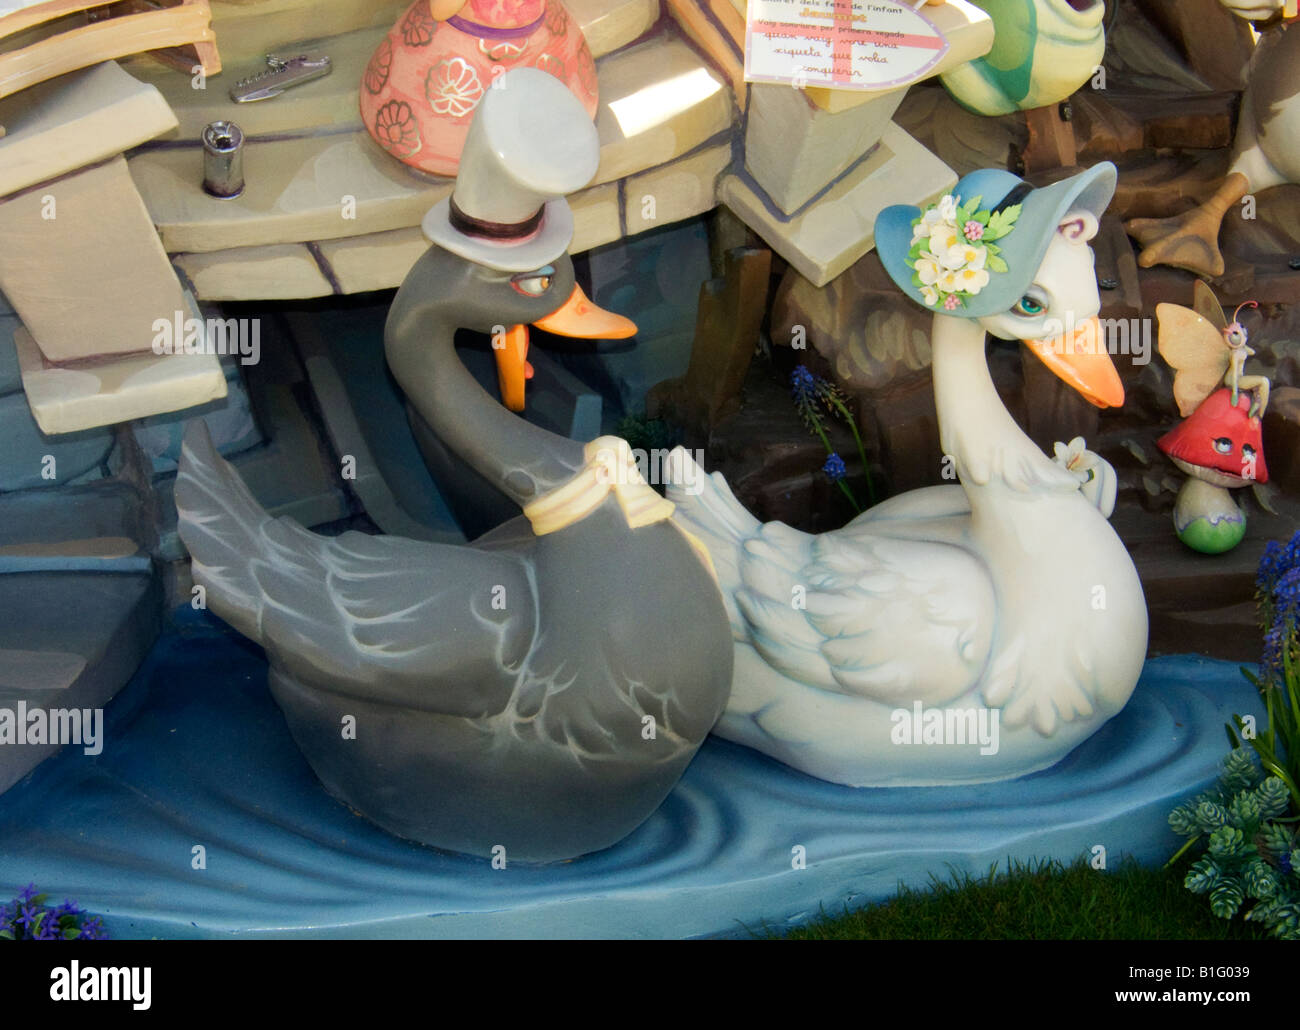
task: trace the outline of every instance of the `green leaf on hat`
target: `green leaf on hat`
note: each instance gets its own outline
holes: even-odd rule
[[[991,215],[986,235],[995,240],[1001,238],[1011,232],[1022,211],[1022,205],[1017,204]]]
[[[1004,273],[1008,272],[1009,268],[1006,261],[1000,257],[995,255],[991,255],[987,258],[986,265],[991,272]]]

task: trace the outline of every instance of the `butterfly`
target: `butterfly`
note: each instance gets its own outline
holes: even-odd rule
[[[1259,307],[1253,300],[1239,306],[1230,323],[1210,288],[1202,280],[1196,280],[1193,293],[1193,309],[1165,302],[1157,305],[1159,352],[1175,371],[1173,394],[1181,415],[1187,417],[1221,384],[1231,388],[1234,408],[1240,391],[1253,393],[1249,417],[1261,417],[1268,404],[1270,382],[1265,376],[1244,376],[1244,361],[1257,353],[1247,345],[1248,332],[1238,319],[1242,306]]]

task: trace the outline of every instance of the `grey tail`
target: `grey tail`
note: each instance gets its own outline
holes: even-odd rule
[[[202,418],[191,419],[185,433],[175,489],[179,536],[192,556],[194,583],[203,587],[207,606],[242,634],[262,644],[261,617],[265,595],[256,578],[257,567],[268,559],[266,552],[269,543],[263,530],[273,518],[260,506],[231,465],[218,454]]]

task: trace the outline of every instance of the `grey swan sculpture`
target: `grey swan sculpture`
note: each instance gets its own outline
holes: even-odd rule
[[[386,357],[405,394],[443,441],[525,513],[468,545],[456,546],[350,532],[328,539],[262,510],[230,465],[215,453],[201,420],[187,430],[176,488],[180,532],[211,610],[266,649],[271,689],[296,742],[329,792],[393,834],[447,850],[532,862],[563,860],[607,847],[631,832],[657,808],[681,776],[725,705],[732,674],[732,645],[720,591],[704,550],[669,519],[674,506],[641,481],[626,442],[609,436],[584,445],[541,430],[505,410],[479,386],[454,353],[454,332],[516,324],[610,318],[582,298],[566,253],[573,226],[562,194],[584,184],[595,171],[595,130],[577,102],[551,75],[534,73],[484,98],[474,127],[511,127],[504,146],[486,146],[481,160],[471,154],[474,126],[461,169],[478,183],[435,208],[424,223],[437,242],[413,267],[393,301],[385,331]],[[542,199],[543,232],[528,218],[518,247],[473,237],[453,212],[529,190]],[[508,269],[540,255],[547,259],[521,274]],[[519,119],[513,106],[526,102],[535,125]],[[573,158],[574,136],[593,153]],[[483,256],[490,264],[454,253],[447,246]]]

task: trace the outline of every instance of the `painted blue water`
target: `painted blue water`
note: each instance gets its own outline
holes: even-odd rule
[[[660,810],[629,838],[607,851],[557,866],[492,868],[487,861],[446,854],[393,838],[327,796],[300,755],[266,687],[262,653],[214,619],[184,610],[106,714],[104,751],[95,758],[69,748],[0,797],[0,895],[31,882],[60,899],[67,896],[100,914],[114,937],[312,936],[317,937],[676,937],[747,934],[751,928],[790,926],[818,913],[891,896],[900,882],[919,885],[951,868],[981,871],[1009,857],[1072,859],[1101,844],[1112,867],[1126,852],[1147,863],[1163,861],[1179,844],[1164,822],[1170,807],[1211,780],[1227,746],[1222,726],[1232,713],[1263,712],[1235,664],[1193,657],[1154,658],[1125,711],[1055,768],[1015,781],[971,787],[852,790],[812,779],[738,746],[710,739]],[[194,847],[204,848],[207,868],[193,868]],[[806,868],[794,868],[794,848],[804,848]]]

